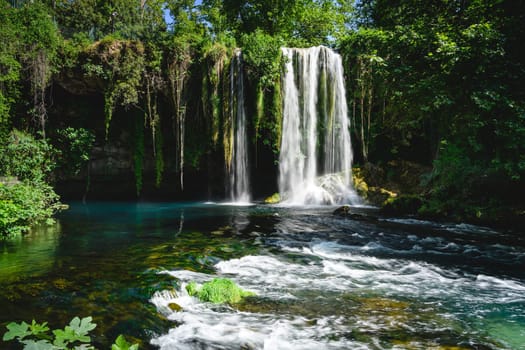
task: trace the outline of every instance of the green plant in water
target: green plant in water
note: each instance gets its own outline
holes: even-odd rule
[[[232,304],[238,303],[245,297],[253,296],[256,294],[242,289],[229,279],[221,278],[216,278],[205,283],[201,286],[194,282],[189,283],[186,287],[186,289],[189,295],[196,297],[202,301],[207,302],[211,302],[217,304],[227,303]]]
[[[81,349],[86,350],[95,348],[91,343],[91,338],[89,334],[97,325],[92,322],[92,317],[88,317],[82,318],[76,317],[71,320],[69,324],[62,329],[56,329],[51,331],[52,335],[49,333],[50,329],[46,322],[38,323],[34,320],[29,324],[25,322],[18,323],[12,322],[7,325],[8,330],[3,337],[3,341],[8,341],[15,340],[24,345],[23,350],[50,350],[61,349],[65,350],[74,349]],[[138,344],[133,345],[127,342],[123,336],[119,335],[115,342],[110,349],[115,350],[138,350]]]

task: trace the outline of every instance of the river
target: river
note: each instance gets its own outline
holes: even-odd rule
[[[100,348],[107,348],[119,333],[141,344],[141,348],[186,349],[525,349],[525,236],[517,232],[504,232],[463,224],[439,223],[410,219],[379,217],[373,209],[355,208],[364,215],[359,220],[332,215],[334,207],[312,207],[290,208],[264,205],[238,206],[209,203],[138,203],[96,202],[85,205],[77,202],[58,216],[57,225],[39,228],[15,241],[0,243],[0,324],[4,327],[10,321],[48,321],[52,328],[62,327],[75,316],[91,316],[98,326],[93,332],[93,342]],[[230,278],[243,288],[257,294],[234,306],[203,303],[187,295],[184,286],[192,281],[202,283],[218,276]],[[173,304],[179,305],[183,310],[174,311]]]

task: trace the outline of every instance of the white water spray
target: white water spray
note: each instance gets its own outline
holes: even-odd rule
[[[231,108],[234,121],[234,143],[229,178],[230,199],[234,202],[239,202],[246,203],[251,201],[250,194],[249,171],[247,125],[244,101],[244,78],[242,68],[242,54],[240,50],[236,50],[230,68]]]
[[[345,93],[341,56],[326,47],[320,46],[306,49],[288,48],[281,49],[287,60],[283,80],[283,122],[281,148],[279,160],[279,189],[284,203],[293,205],[354,203],[358,202],[358,197],[352,189],[351,180],[352,153],[349,128],[347,104]]]

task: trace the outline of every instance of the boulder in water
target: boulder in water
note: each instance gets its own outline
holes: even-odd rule
[[[348,205],[344,205],[336,209],[333,213],[335,215],[343,216],[347,216],[352,214],[351,211],[351,207]]]
[[[182,307],[176,303],[172,302],[167,305],[169,309],[175,312],[180,312],[182,311]]]

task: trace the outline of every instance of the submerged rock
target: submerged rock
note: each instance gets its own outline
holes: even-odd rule
[[[377,217],[358,213],[354,213],[351,206],[347,205],[343,205],[333,211],[333,215],[339,216],[352,219],[352,220],[363,221],[376,221]]]
[[[345,216],[353,214],[351,213],[351,209],[349,205],[344,205],[336,209],[333,213],[335,215]]]

